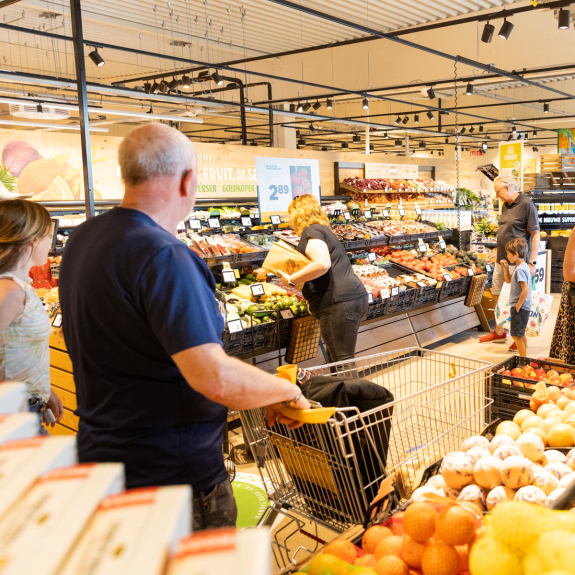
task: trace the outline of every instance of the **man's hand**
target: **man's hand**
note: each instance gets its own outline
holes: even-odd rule
[[[61,401],[57,395],[55,394],[54,390],[51,390],[51,394],[49,399],[46,404],[47,408],[51,409],[52,412],[58,423],[60,422],[63,416],[63,406]],[[55,425],[55,423],[50,424],[53,428]]]
[[[291,276],[286,273],[279,270],[276,270],[275,274],[279,277],[280,277],[281,281],[282,284],[287,287],[290,285],[290,277]]]
[[[519,313],[521,308],[522,307],[518,304],[516,304],[515,308],[517,313]]]
[[[494,250],[488,254],[486,258],[487,263],[488,262],[492,262],[496,260],[496,250]]]
[[[276,421],[287,425],[293,430],[302,426],[303,422],[296,421],[289,418],[281,413],[281,409],[284,407],[281,403],[266,407],[266,419],[268,427],[272,427],[276,422]],[[307,399],[302,396],[297,403],[293,405],[293,409],[309,409],[310,405]]]
[[[529,264],[529,266],[531,273],[532,276],[535,276],[536,272],[536,266],[532,264]]]

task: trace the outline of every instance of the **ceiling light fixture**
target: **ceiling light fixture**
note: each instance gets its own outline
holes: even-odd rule
[[[333,108],[333,101],[331,99],[327,99],[326,106],[327,109],[330,110]]]
[[[306,144],[306,143],[304,139],[299,139],[298,141],[298,145],[303,146],[307,145]]]
[[[419,116],[417,113],[414,117],[414,123],[417,124],[419,123]]]
[[[426,143],[422,141],[420,141],[418,145],[419,149],[425,149],[426,147]]]
[[[342,142],[341,146],[343,149],[347,149],[349,147],[347,142]]]
[[[289,111],[293,113],[297,112],[296,111],[296,105],[293,103],[292,102],[289,106]]]
[[[151,93],[153,94],[157,93],[158,89],[159,89],[159,85],[155,80],[151,88]]]
[[[307,112],[311,107],[311,104],[308,102],[306,102],[303,106],[303,112]]]
[[[466,128],[464,127],[462,127],[460,131],[460,134],[463,135],[466,133]]]
[[[427,116],[430,120],[434,120],[434,115],[431,110],[429,110],[426,115],[427,115]]]
[[[447,136],[445,139],[445,144],[448,144],[449,143],[449,139]]]
[[[298,113],[302,113],[303,111],[303,104],[300,102],[298,102],[296,110]]]
[[[510,22],[508,22],[506,18],[504,18],[504,22],[501,27],[500,32],[499,30],[498,36],[503,39],[506,40],[508,39],[513,29],[514,25]]]
[[[408,123],[409,119],[407,115],[403,118],[402,124],[403,123],[404,125]]]
[[[512,126],[512,131],[514,135],[517,131],[516,125],[514,123]]]
[[[323,147],[322,146],[321,151],[327,151],[327,147]]]
[[[144,84],[144,90],[145,94],[151,94],[152,84],[148,82]]]
[[[364,98],[362,104],[362,106],[364,110],[368,110],[369,108],[369,103],[367,98]]]
[[[482,143],[482,148],[483,150],[487,150],[488,148],[488,144],[486,143]]]
[[[189,89],[191,85],[190,78],[188,75],[184,75],[182,78],[182,84],[183,88]]]
[[[321,102],[320,104],[319,101],[315,101],[317,102],[313,105],[313,109],[317,111],[321,106]]]
[[[559,10],[558,21],[558,28],[561,29],[569,29],[570,25],[570,11],[571,10],[563,8]]]
[[[430,99],[432,100],[436,98],[435,92],[434,91],[432,87],[428,87],[427,90],[427,94],[429,98]]]
[[[484,129],[483,125],[480,125],[479,128],[479,132],[482,133],[483,133]]]
[[[472,126],[469,131],[470,134],[474,133],[475,129],[473,126]]]
[[[395,147],[402,147],[402,140],[400,139],[396,139],[394,143],[395,143]]]
[[[95,46],[93,51],[89,53],[89,57],[92,61],[98,68],[102,67],[105,63],[104,59],[100,55],[97,50],[99,50]]]
[[[361,137],[357,134],[353,136],[353,142],[356,143],[361,143]]]
[[[398,116],[395,121],[395,123],[394,121],[395,125],[399,125],[401,122],[401,118]]]
[[[8,125],[17,126],[34,127],[59,130],[72,130],[79,131],[81,126],[68,125],[64,124],[52,124],[36,122],[25,122],[10,120],[4,120],[0,119],[0,125]],[[110,131],[106,128],[89,127],[90,131],[106,133]]]
[[[430,153],[432,156],[434,154],[433,150],[431,150]]]
[[[162,80],[159,86],[159,90],[161,93],[165,93],[167,91],[168,87],[168,85],[166,81],[164,80]]]
[[[171,91],[175,90],[178,86],[179,84],[178,80],[174,77],[168,84],[168,89]]]
[[[533,137],[537,137],[538,133],[537,129],[536,131],[535,129],[533,132]]]
[[[375,149],[374,145],[372,144],[371,143],[369,147],[370,151],[374,151]]]
[[[389,139],[389,137],[388,132],[384,132],[384,139]]]
[[[490,43],[492,40],[493,35],[495,27],[489,23],[489,20],[485,25],[482,33],[481,40],[482,42],[486,43]]]
[[[506,140],[510,141],[513,137],[513,134],[509,134],[508,139]]]
[[[471,95],[473,94],[473,85],[472,83],[468,83],[466,89],[466,95],[470,96]]]
[[[217,70],[216,70],[210,75],[211,79],[215,82],[217,86],[221,86],[224,82],[223,78],[220,76]]]
[[[43,114],[43,108],[41,104],[39,102],[36,107],[38,113]]]
[[[544,113],[549,113],[550,109],[550,107],[549,103],[544,103],[543,110]]]

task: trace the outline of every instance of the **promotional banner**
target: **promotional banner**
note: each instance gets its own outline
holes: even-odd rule
[[[518,180],[520,190],[522,187],[522,172],[523,141],[519,142],[512,142],[500,143],[500,175],[510,175]]]
[[[293,198],[300,195],[312,194],[321,202],[321,192],[318,160],[283,158],[255,157],[258,182],[257,189],[260,218],[261,223],[268,223],[272,214],[286,219],[288,207]]]
[[[367,163],[365,165],[365,179],[375,179],[379,178],[388,179],[406,179],[404,180],[418,179],[418,165],[400,164],[389,164]]]
[[[558,153],[566,153],[570,154],[575,153],[575,129],[558,129]]]

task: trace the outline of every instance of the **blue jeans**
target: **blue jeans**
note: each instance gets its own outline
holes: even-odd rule
[[[368,294],[366,293],[353,300],[335,303],[311,313],[320,323],[320,330],[322,339],[325,345],[329,364],[354,358],[358,333],[361,322],[365,319],[368,309]]]

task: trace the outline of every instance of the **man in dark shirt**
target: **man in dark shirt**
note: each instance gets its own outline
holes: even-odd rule
[[[126,191],[121,206],[85,222],[75,230],[65,249],[60,278],[60,295],[65,339],[74,367],[79,420],[78,447],[80,462],[124,462],[127,488],[190,483],[194,491],[194,529],[235,525],[237,512],[222,455],[223,430],[228,408],[247,409],[267,406],[268,424],[279,420],[297,426],[278,413],[282,401],[302,409],[310,406],[295,386],[224,354],[221,343],[224,322],[214,297],[215,280],[203,260],[176,237],[177,224],[191,212],[197,191],[197,157],[192,143],[179,131],[154,123],[130,134],[119,146],[119,162]]]
[[[496,306],[504,281],[504,272],[500,262],[506,258],[505,247],[509,241],[518,238],[525,240],[529,248],[528,262],[533,276],[535,272],[535,266],[539,250],[540,236],[538,215],[537,210],[531,199],[519,191],[518,182],[510,175],[501,175],[495,179],[494,184],[496,195],[502,202],[502,212],[498,220],[497,247],[495,251],[488,256],[488,261],[494,261],[494,271],[491,291],[494,303]],[[481,337],[479,341],[484,343],[495,342],[506,342],[507,334],[502,327],[497,325],[495,331]],[[518,351],[514,342],[510,347],[508,351]],[[510,265],[509,272],[512,276],[515,266]]]

